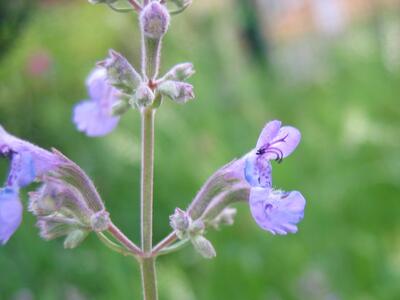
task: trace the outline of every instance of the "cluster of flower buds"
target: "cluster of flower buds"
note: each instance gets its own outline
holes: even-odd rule
[[[206,227],[205,223],[201,219],[193,221],[188,213],[176,207],[174,214],[170,216],[170,226],[174,229],[177,236],[180,240],[190,240],[195,249],[199,254],[205,258],[212,258],[216,256],[215,250],[211,242],[204,237]]]
[[[158,66],[153,70],[144,70],[140,75],[124,56],[114,50],[110,50],[109,55],[106,59],[98,63],[96,67],[90,74],[86,83],[90,99],[80,102],[74,107],[73,119],[78,129],[90,136],[102,136],[111,132],[118,124],[120,116],[126,112],[132,107],[140,110],[149,106],[158,107],[163,99],[167,98],[179,103],[185,103],[194,98],[193,86],[185,81],[195,73],[192,63],[181,63],[174,67],[159,79],[151,78],[157,75]],[[158,64],[159,56],[159,44],[169,25],[169,13],[165,6],[158,1],[152,1],[142,9],[139,18],[144,41],[143,59],[149,60],[146,65]]]
[[[116,114],[116,107],[128,107],[128,103],[132,106],[138,108],[146,107],[152,105],[154,100],[158,96],[165,96],[178,103],[184,103],[194,98],[193,86],[185,82],[188,79],[195,73],[192,63],[182,63],[175,66],[162,77],[154,83],[151,83],[140,75],[127,60],[120,54],[113,50],[110,50],[109,57],[105,60],[97,64],[97,66],[106,70],[106,84],[110,85],[119,92],[117,101],[113,98],[112,103],[109,107],[114,111],[112,113]],[[118,114],[123,113],[127,110],[118,109]]]
[[[154,94],[147,83],[128,61],[125,57],[113,50],[110,50],[108,58],[97,64],[99,67],[103,67],[106,71],[108,83],[118,90],[122,96],[120,96],[119,101],[112,106],[112,113],[117,113],[121,114],[127,111],[130,106],[139,108],[151,105],[154,99]]]
[[[175,102],[183,104],[190,100],[194,99],[193,86],[185,81],[192,76],[195,72],[192,63],[182,63],[175,66],[161,78],[161,79],[157,81],[158,86],[158,90],[161,95],[167,97]]]
[[[8,134],[0,125],[0,155],[7,157],[11,160],[11,167],[5,187],[0,189],[0,244],[5,244],[19,226],[22,220],[22,213],[23,207],[19,198],[20,189],[29,185],[35,180],[42,182],[42,186],[36,191],[30,193],[30,202],[29,209],[38,219],[37,225],[40,229],[40,235],[47,240],[62,236],[67,236],[63,245],[67,248],[74,248],[85,238],[90,231],[100,232],[108,229],[110,221],[108,212],[106,211],[103,203],[93,184],[81,168],[57,151],[51,152]]]
[[[249,186],[240,182],[240,172],[237,171],[244,167],[244,160],[236,160],[223,167],[212,175],[197,194],[194,200],[186,211],[177,208],[172,216],[170,216],[170,224],[179,239],[184,240],[190,240],[197,252],[206,258],[213,258],[215,255],[215,250],[210,242],[204,236],[208,228],[218,229],[223,225],[233,225],[236,213],[236,209],[229,206],[237,201],[248,199],[249,190]]]

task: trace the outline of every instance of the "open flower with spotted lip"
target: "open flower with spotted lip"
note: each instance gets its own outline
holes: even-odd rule
[[[271,159],[280,162],[294,151],[300,141],[301,136],[299,130],[290,126],[282,126],[280,121],[275,120],[267,123],[260,135],[255,148],[247,154],[223,167],[213,174],[198,193],[188,210],[190,214],[194,219],[200,218],[212,225],[214,218],[233,203],[239,201],[245,201],[249,203],[251,213],[257,224],[263,229],[275,234],[283,235],[297,232],[297,225],[303,218],[306,201],[299,191],[286,192],[272,188],[272,176]]]
[[[272,169],[270,161],[275,160],[279,162],[284,158],[290,155],[299,144],[301,137],[299,130],[290,126],[281,127],[281,121],[274,120],[266,124],[260,135],[255,148],[250,153],[245,156],[244,176],[246,180],[251,187],[249,197],[249,204],[252,215],[258,225],[263,229],[275,234],[283,235],[297,232],[297,224],[304,218],[305,199],[300,192],[296,191],[286,192],[272,189]]]

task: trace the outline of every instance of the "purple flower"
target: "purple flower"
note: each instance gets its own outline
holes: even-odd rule
[[[262,187],[253,187],[250,192],[249,203],[252,215],[256,222],[261,228],[270,232],[273,234],[285,235],[288,233],[297,233],[297,224],[303,219],[305,206],[306,202],[305,199],[300,192],[296,191],[286,192],[277,190],[261,188]]]
[[[75,106],[73,114],[73,120],[79,131],[83,132],[92,137],[101,136],[108,134],[115,128],[119,121],[119,116],[112,116],[112,108],[114,104],[118,102],[119,92],[107,82],[107,77],[106,70],[100,67],[96,67],[89,76],[86,82],[90,99],[80,102]]]
[[[279,162],[284,158],[291,154],[300,142],[301,135],[298,129],[288,126],[281,127],[281,121],[274,120],[266,124],[257,142],[256,148],[247,155],[245,166],[245,178],[251,186],[257,186],[267,188],[271,187],[272,183],[271,174],[271,167],[270,160],[275,160]]]
[[[18,191],[7,187],[0,190],[0,245],[4,245],[9,239],[19,226],[21,222],[22,218],[22,214],[23,208],[18,196]]]
[[[50,152],[40,148],[30,143],[17,138],[9,134],[0,125],[0,156],[8,157],[11,161],[11,165],[7,180],[4,188],[0,189],[0,244],[5,244],[20,224],[22,217],[22,205],[19,199],[19,192],[20,188],[27,186],[37,178],[57,167],[61,162],[57,156]]]
[[[284,234],[297,232],[297,223],[302,220],[306,201],[302,195],[298,191],[286,192],[272,189],[272,169],[270,161],[275,160],[279,162],[284,158],[291,154],[300,142],[301,136],[300,132],[296,128],[288,126],[281,127],[281,122],[276,120],[267,123],[260,135],[255,149],[245,156],[244,177],[251,187],[249,198],[249,203],[252,215],[259,226],[263,229],[269,231],[274,234]]]
[[[51,170],[60,164],[60,160],[57,156],[50,152],[28,142],[20,139],[11,135],[0,126],[0,156],[8,157],[11,161],[11,166],[6,185],[17,189],[27,186],[36,178]]]

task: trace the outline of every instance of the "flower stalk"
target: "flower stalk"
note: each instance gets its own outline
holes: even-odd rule
[[[147,300],[156,300],[157,298],[156,276],[155,265],[155,259],[151,257],[153,229],[153,188],[154,166],[154,125],[155,109],[148,107],[141,110],[142,126],[142,153],[141,176],[141,241],[142,251],[146,257],[141,262],[142,283],[144,299]]]

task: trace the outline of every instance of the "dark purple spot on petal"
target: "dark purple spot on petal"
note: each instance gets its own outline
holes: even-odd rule
[[[273,208],[273,205],[269,203],[266,203],[264,207],[264,210],[266,214],[269,214]]]

